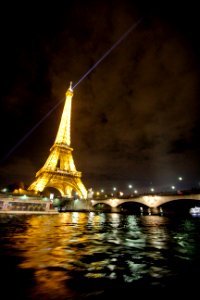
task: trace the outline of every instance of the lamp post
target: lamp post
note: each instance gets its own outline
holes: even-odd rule
[[[179,184],[178,187],[178,193],[180,193],[181,195],[182,191],[181,193],[182,188],[182,184]],[[181,176],[179,176],[178,179],[179,182],[182,182],[183,181],[183,177]]]
[[[117,190],[117,188],[115,187],[113,187],[113,194],[112,192],[111,196],[115,196],[115,194]]]
[[[132,196],[131,193],[132,195],[131,190],[133,188],[132,184],[129,184],[128,187],[130,189],[129,196]]]
[[[173,191],[177,188],[173,185],[172,184],[171,188]]]

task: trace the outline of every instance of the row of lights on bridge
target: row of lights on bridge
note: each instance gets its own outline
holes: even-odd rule
[[[89,193],[92,197],[94,195],[99,196],[105,193],[105,191],[106,190],[102,189],[99,191],[94,192],[92,188],[90,190],[89,188],[88,195]],[[112,190],[112,191],[109,195],[114,196],[114,194],[118,191],[117,187],[113,187]],[[135,188],[132,192],[136,195],[138,194],[138,190],[136,189]],[[133,189],[133,185],[131,184],[129,184],[128,187],[131,191]],[[155,192],[155,188],[151,187],[150,190],[150,192],[154,193]],[[124,192],[120,191],[118,192],[119,196],[123,196],[124,194]],[[176,188],[173,184],[171,187],[172,190],[175,190]],[[54,194],[51,194],[50,197],[50,199],[53,199],[54,198]],[[178,180],[181,181],[184,179],[182,177],[178,177]],[[4,192],[7,192],[7,189],[5,188],[0,191]],[[103,195],[106,197],[108,195]]]
[[[90,192],[96,195],[97,196],[99,196],[105,192],[104,189],[102,189],[99,191],[95,192],[91,189],[90,188]],[[112,190],[113,191],[110,193],[112,197],[118,190],[117,187],[113,187]],[[133,185],[131,184],[129,184],[128,187],[131,191],[133,189]],[[138,194],[138,190],[136,189],[134,189],[133,192],[136,196]],[[175,185],[172,185],[171,188],[171,190],[175,191],[176,189]],[[151,187],[150,190],[150,192],[153,192],[151,193],[155,192],[155,188],[153,187]],[[122,196],[125,194],[121,191],[118,192],[120,196]],[[183,180],[183,177],[178,177],[178,180],[181,181]]]

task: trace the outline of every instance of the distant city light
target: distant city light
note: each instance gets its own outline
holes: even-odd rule
[[[149,189],[152,191],[150,192],[154,192],[155,191],[154,188]]]
[[[134,193],[137,194],[139,192],[136,190],[134,190]]]
[[[131,189],[132,187],[131,183],[128,187]]]
[[[181,177],[179,177],[178,180],[181,181],[184,179]]]
[[[175,187],[175,186],[171,186],[171,187],[174,191]]]

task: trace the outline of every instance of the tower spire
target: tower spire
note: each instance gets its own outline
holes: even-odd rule
[[[55,143],[58,144],[63,144],[69,146],[70,146],[71,142],[71,131],[70,133],[71,125],[71,109],[73,93],[72,85],[72,81],[71,80],[70,85],[66,93],[66,97],[64,109],[62,115],[61,120],[58,131],[56,136]]]
[[[72,83],[72,81],[70,81],[70,83],[69,90],[73,92]]]

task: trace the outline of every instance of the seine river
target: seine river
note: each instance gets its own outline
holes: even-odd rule
[[[199,295],[200,271],[200,217],[194,217],[190,215],[177,215],[165,216],[120,214],[116,213],[74,212],[66,212],[55,215],[0,215],[0,244],[1,300],[8,299],[35,299],[39,300],[62,299],[84,300],[111,299],[139,299],[143,298],[162,299],[177,296],[182,297],[187,295],[195,297]]]

